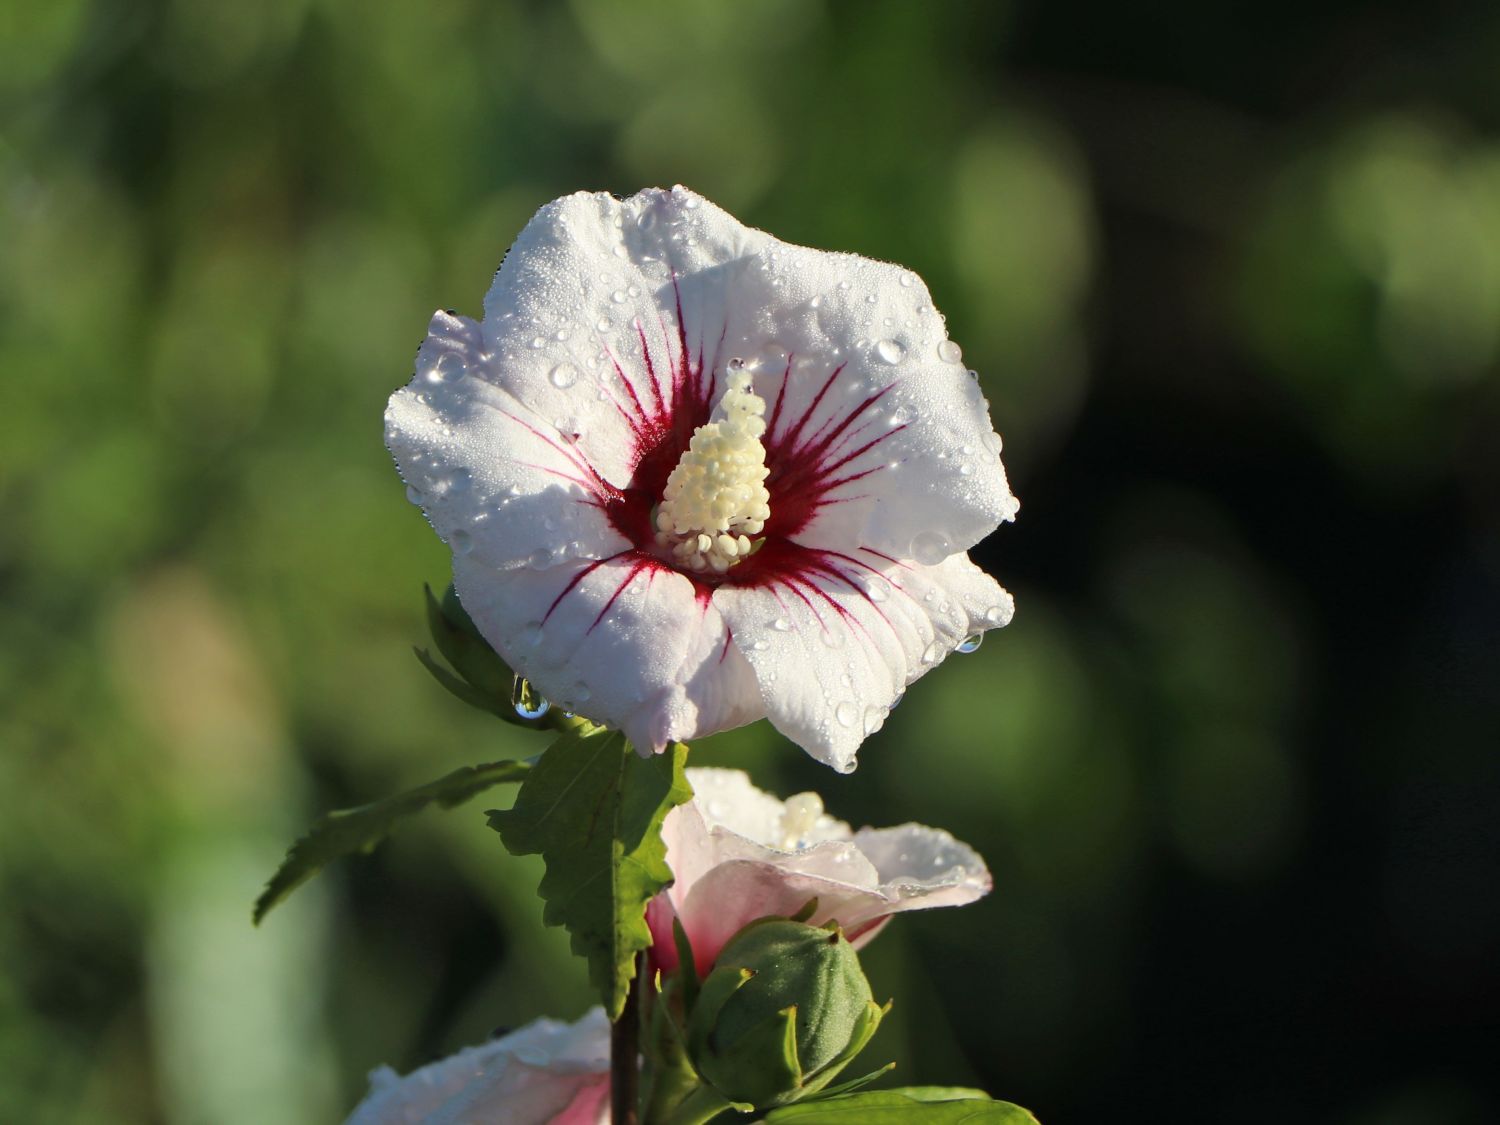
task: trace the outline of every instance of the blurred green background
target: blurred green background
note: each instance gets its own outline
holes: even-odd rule
[[[685,183],[781,238],[903,262],[924,275],[990,397],[1024,511],[975,555],[1018,595],[1015,625],[917,685],[847,779],[815,765],[762,724],[696,746],[699,763],[748,765],[765,788],[815,789],[856,825],[915,819],[948,827],[986,854],[998,886],[979,906],[900,920],[869,951],[871,976],[898,1004],[868,1057],[900,1058],[903,1081],[975,1083],[1034,1108],[1045,1122],[1464,1122],[1500,1121],[1500,639],[1500,10],[1491,4],[917,3],[291,0],[0,0],[0,1122],[296,1125],[338,1121],[382,1060],[404,1069],[544,1012],[571,1018],[589,1002],[581,966],[539,921],[535,866],[506,857],[475,805],[423,819],[372,857],[340,866],[253,931],[248,906],[286,844],[316,813],[542,744],[448,699],[410,655],[424,637],[420,584],[446,582],[447,552],[407,502],[381,442],[381,413],[437,306],[474,314],[503,251],[537,205],[568,191]]]

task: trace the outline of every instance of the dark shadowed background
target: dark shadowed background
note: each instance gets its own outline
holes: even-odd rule
[[[582,968],[539,920],[535,865],[507,858],[475,805],[426,817],[370,858],[341,865],[253,931],[248,906],[286,844],[319,810],[366,801],[472,762],[537,752],[543,744],[451,701],[411,658],[424,636],[421,584],[446,582],[447,551],[410,507],[381,443],[381,413],[437,306],[475,314],[501,254],[536,206],[564,192],[685,183],[780,238],[902,262],[923,274],[990,398],[1023,513],[975,553],[1018,597],[1016,623],[916,685],[848,779],[816,765],[762,724],[695,746],[699,763],[744,765],[781,793],[813,788],[856,825],[915,819],[950,828],[989,858],[997,890],[977,907],[900,919],[869,951],[871,977],[898,1005],[867,1059],[899,1058],[902,1081],[981,1084],[1057,1125],[1100,1122],[1481,1123],[1500,1116],[1500,88],[1500,8],[1485,4],[991,4],[398,0],[0,0],[0,1121],[37,1124],[308,1125],[339,1120],[378,1061],[407,1068],[544,1012],[572,1018],[590,1002]]]

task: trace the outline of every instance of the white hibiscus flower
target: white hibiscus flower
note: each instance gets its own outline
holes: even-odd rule
[[[414,380],[390,399],[386,439],[413,497],[454,552],[454,584],[467,611],[496,650],[551,700],[624,731],[637,746],[653,749],[764,718],[823,761],[849,771],[863,737],[877,729],[906,687],[971,636],[1010,621],[1012,598],[967,559],[966,550],[1016,513],[984,400],[919,278],[895,265],[789,245],[748,227],[688,190],[646,190],[626,200],[580,193],[545,205],[517,239],[486,297],[484,321],[438,312],[418,355]]]
[[[517,1031],[400,1076],[386,1066],[371,1073],[371,1091],[346,1121],[346,1125],[468,1125],[487,1122],[527,1125],[606,1125],[610,1118],[610,1028],[602,1008],[594,1008],[574,1024],[542,1018]]]
[[[784,801],[756,788],[742,770],[688,769],[694,800],[669,812],[662,831],[675,881],[649,904],[647,916],[653,935],[652,958],[666,972],[678,965],[672,920],[681,921],[700,973],[709,970],[723,947],[746,923],[768,915],[793,915],[816,897],[810,925],[836,920],[857,949],[871,940],[894,914],[915,909],[963,905],[977,900],[992,888],[991,876],[980,855],[945,831],[916,824],[852,831],[849,825],[825,814],[821,799],[814,793],[798,794]]]

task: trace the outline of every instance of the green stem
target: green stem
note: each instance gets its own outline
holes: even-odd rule
[[[708,1086],[700,1084],[690,1093],[667,1115],[661,1119],[661,1125],[702,1125],[732,1106],[730,1102]]]

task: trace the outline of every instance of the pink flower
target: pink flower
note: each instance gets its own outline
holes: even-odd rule
[[[852,832],[849,825],[824,814],[821,800],[813,793],[799,794],[783,801],[754,787],[742,771],[721,769],[689,769],[695,799],[669,813],[662,830],[675,882],[651,902],[647,915],[653,936],[652,957],[664,972],[678,965],[672,922],[679,918],[690,940],[699,972],[706,972],[729,939],[748,922],[767,915],[792,915],[814,897],[818,900],[810,924],[837,920],[856,948],[868,943],[894,914],[908,910],[968,904],[987,893],[992,885],[990,874],[978,854],[943,830],[913,824]]]
[[[454,584],[469,615],[500,654],[552,701],[624,731],[639,748],[655,748],[765,718],[817,757],[846,771],[907,686],[971,636],[1010,621],[1012,599],[964,553],[1016,512],[984,401],[920,278],[893,265],[790,245],[754,230],[686,189],[646,190],[626,200],[579,193],[544,206],[510,249],[486,299],[483,322],[443,312],[434,316],[411,383],[391,397],[386,438],[413,497],[454,552]]]
[[[609,1118],[609,1025],[601,1008],[594,1008],[575,1024],[540,1019],[515,1032],[418,1069],[403,1077],[385,1066],[371,1073],[371,1092],[346,1121],[346,1125],[467,1125],[480,1122],[510,1125],[607,1125]]]

